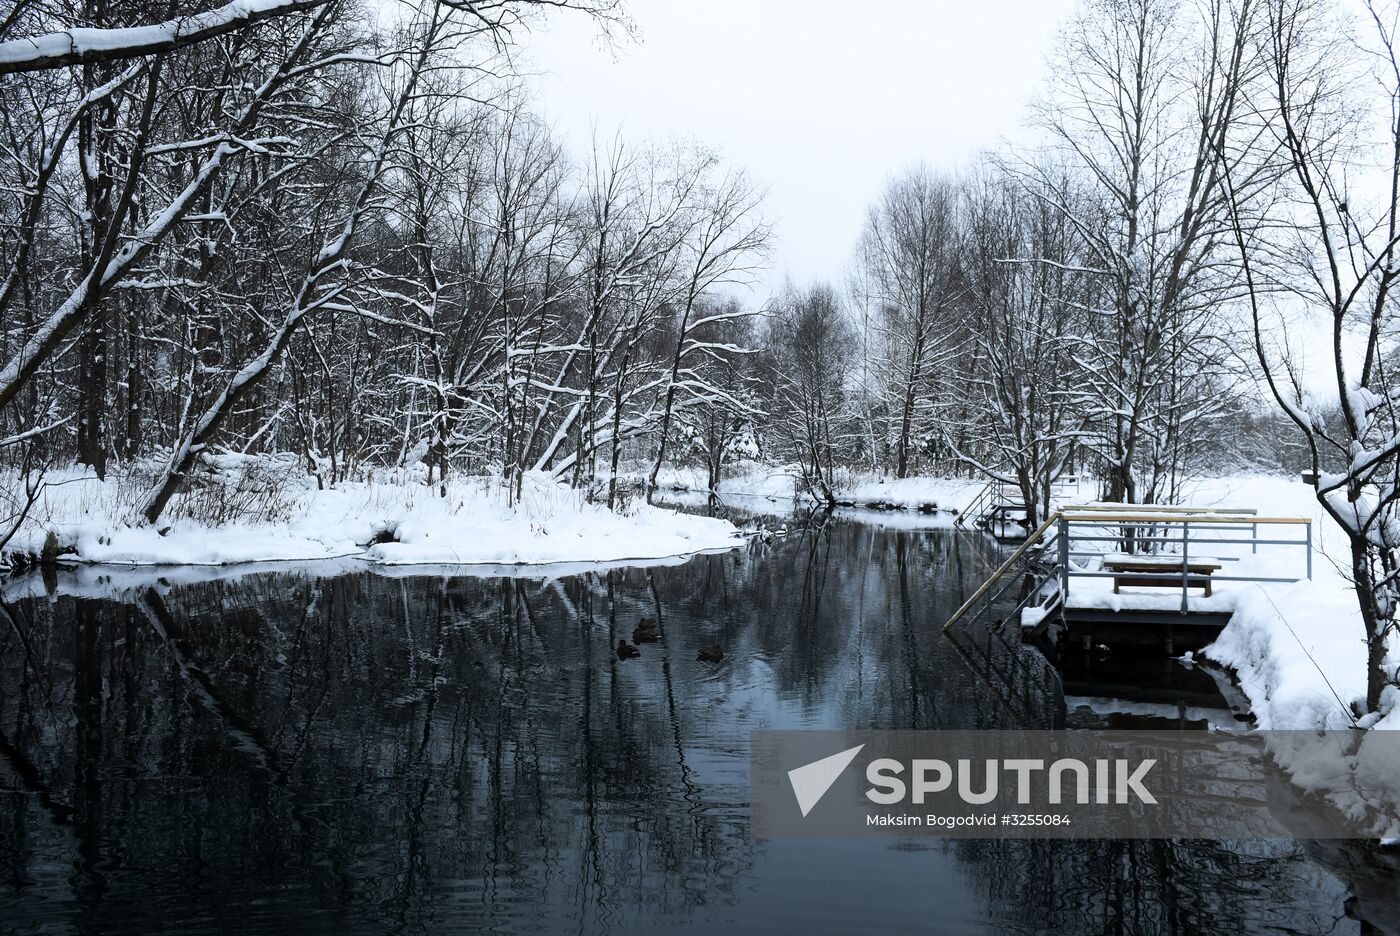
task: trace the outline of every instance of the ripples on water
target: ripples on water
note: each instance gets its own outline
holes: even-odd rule
[[[1037,654],[988,639],[955,646],[940,635],[940,624],[997,560],[993,544],[947,530],[893,530],[839,519],[741,550],[664,567],[573,574],[555,579],[424,575],[253,573],[180,586],[142,577],[63,579],[51,598],[35,582],[12,584],[0,620],[0,932],[112,933],[657,932],[1357,932],[1341,909],[1347,890],[1294,846],[1142,841],[751,841],[747,828],[747,734],[757,728],[1046,728],[1066,721],[1062,690]],[[612,649],[645,616],[657,618],[664,640],[621,662]],[[719,665],[696,661],[696,648],[719,642],[727,652]]]

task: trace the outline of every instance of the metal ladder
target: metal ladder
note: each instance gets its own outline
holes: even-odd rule
[[[1067,561],[1057,524],[1060,515],[1056,512],[1038,527],[948,620],[943,629],[946,634],[961,622],[980,621],[996,630],[1013,623],[1019,631],[1027,611],[1034,610],[1036,616],[1032,632],[1041,632],[1052,621],[1063,619],[1065,603],[1063,565]]]
[[[988,481],[979,491],[977,495],[965,510],[959,513],[955,521],[955,527],[966,528],[971,524],[979,524],[991,511],[1001,508],[1024,509],[1025,505],[1021,501],[1019,491],[1015,486],[994,478]],[[1008,497],[1008,490],[1014,492],[1015,497]]]

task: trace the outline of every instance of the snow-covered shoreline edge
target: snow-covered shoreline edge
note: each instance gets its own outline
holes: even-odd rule
[[[246,571],[277,570],[281,567],[294,566],[300,571],[311,571],[341,563],[351,567],[331,570],[331,574],[360,570],[392,571],[404,575],[427,574],[462,574],[480,577],[557,577],[600,569],[676,564],[697,556],[722,554],[744,545],[747,538],[736,529],[732,540],[673,553],[611,556],[592,558],[504,561],[481,559],[465,559],[445,561],[391,560],[361,551],[313,557],[278,556],[243,560],[196,562],[141,561],[118,559],[84,559],[66,555],[57,558],[53,565],[60,569],[90,568],[108,574],[115,570],[208,569],[220,574],[237,574]]]
[[[0,579],[0,601],[49,600],[59,597],[116,600],[127,600],[151,587],[163,594],[175,588],[218,582],[228,582],[259,575],[275,575],[319,579],[364,573],[383,579],[418,578],[511,578],[550,581],[576,575],[606,573],[613,570],[660,568],[684,564],[699,556],[727,554],[734,547],[721,547],[667,557],[631,558],[613,561],[585,561],[538,563],[398,564],[374,563],[357,556],[304,560],[266,560],[220,565],[174,565],[66,562],[45,568],[33,568]]]
[[[1224,668],[1248,704],[1250,714],[1270,756],[1299,794],[1319,801],[1386,844],[1396,844],[1384,817],[1400,813],[1400,773],[1393,770],[1400,737],[1389,733],[1400,728],[1400,700],[1392,689],[1382,699],[1382,712],[1356,717],[1366,693],[1366,652],[1360,613],[1354,587],[1344,574],[1349,560],[1344,533],[1321,509],[1310,486],[1292,478],[1262,476],[1212,479],[1196,483],[1185,500],[1200,507],[1230,504],[1258,508],[1260,515],[1311,517],[1313,523],[1314,575],[1294,582],[1250,585],[1237,594],[1229,621],[1214,641],[1196,656]]]
[[[938,478],[922,476],[899,478],[847,471],[832,481],[832,491],[837,507],[876,511],[907,512],[954,517],[966,510],[986,484],[985,480],[961,478]],[[658,475],[658,492],[691,495],[739,496],[749,498],[815,503],[811,493],[802,488],[800,469],[794,465],[769,466],[754,462],[744,462],[731,467],[712,493],[703,472],[689,468],[670,468]],[[631,483],[640,485],[646,480],[642,474],[624,476]]]

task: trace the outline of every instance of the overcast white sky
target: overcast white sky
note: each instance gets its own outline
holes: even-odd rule
[[[719,149],[770,188],[767,211],[778,227],[770,286],[789,274],[796,280],[842,280],[869,203],[891,175],[918,161],[951,169],[1007,138],[1023,137],[1027,104],[1037,91],[1058,26],[1072,11],[1075,0],[846,0],[628,0],[639,36],[608,51],[599,45],[596,27],[580,15],[557,15],[525,40],[541,107],[577,153],[585,152],[594,122],[606,136],[620,123],[627,138],[691,137]]]

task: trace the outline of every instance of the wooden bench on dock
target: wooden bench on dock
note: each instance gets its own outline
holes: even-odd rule
[[[1116,557],[1104,559],[1104,569],[1114,573],[1114,593],[1119,594],[1122,586],[1139,587],[1181,587],[1182,579],[1165,577],[1185,573],[1185,587],[1203,587],[1205,598],[1212,595],[1212,574],[1222,568],[1221,563],[1208,561],[1189,561],[1184,566],[1181,560],[1168,557]]]

